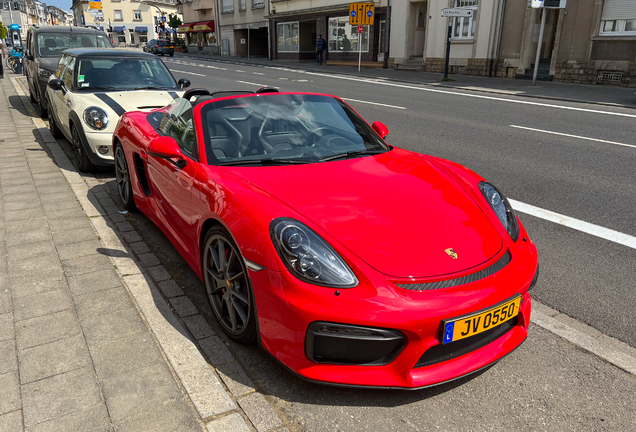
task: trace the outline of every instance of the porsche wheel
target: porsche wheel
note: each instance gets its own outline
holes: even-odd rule
[[[79,134],[76,127],[72,125],[72,139],[74,147],[74,154],[79,172],[89,172],[93,170],[93,165],[87,155],[82,146],[81,140]]]
[[[253,294],[245,265],[238,249],[226,231],[221,228],[212,228],[207,234],[203,243],[202,254],[203,271],[204,281],[209,301],[216,318],[225,334],[236,341],[246,344],[253,343],[256,339],[256,317]]]
[[[134,210],[136,207],[132,191],[131,184],[130,175],[127,162],[123,148],[121,144],[117,144],[115,152],[115,166],[117,186],[119,197],[122,203],[127,210]]]
[[[62,138],[62,135],[63,136],[61,131],[57,125],[55,118],[52,112],[50,112],[49,117],[49,129],[53,137],[57,139],[58,138]]]

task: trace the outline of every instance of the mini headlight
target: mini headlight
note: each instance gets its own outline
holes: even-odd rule
[[[502,224],[509,234],[514,242],[516,242],[519,236],[519,227],[517,217],[507,199],[507,198],[492,185],[486,182],[480,182],[479,187],[484,196]]]
[[[302,281],[317,285],[341,288],[348,288],[355,287],[358,283],[356,276],[344,261],[329,244],[303,223],[289,218],[279,218],[272,221],[270,225],[270,234],[274,245],[280,257],[290,272]]]
[[[101,108],[92,106],[87,108],[84,112],[84,122],[91,128],[95,130],[103,130],[108,126],[109,122],[109,117],[107,113]]]
[[[46,69],[40,68],[38,68],[37,72],[40,77],[46,79],[48,79],[50,75],[51,75],[55,72]]]

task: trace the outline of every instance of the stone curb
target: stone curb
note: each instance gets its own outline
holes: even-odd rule
[[[285,432],[282,421],[260,393],[256,393],[255,387],[242,368],[203,318],[189,308],[190,302],[162,266],[158,265],[146,269],[134,259],[130,250],[121,241],[115,224],[119,211],[110,214],[103,209],[116,205],[108,196],[99,199],[88,188],[98,184],[89,184],[77,171],[46,126],[40,118],[32,118],[34,125],[38,130],[104,246],[122,281],[135,300],[139,309],[159,343],[164,353],[208,431],[223,432],[256,430],[260,432],[270,431]],[[28,112],[36,113],[16,77],[11,79]],[[148,258],[148,248],[143,241],[135,241],[134,248],[142,252],[136,255]],[[201,353],[197,345],[206,353],[214,367],[210,366]],[[124,224],[121,234],[130,232]],[[162,297],[162,291],[172,306]]]
[[[439,82],[429,83],[393,78],[388,78],[380,80],[400,83],[426,86],[441,87],[451,89],[496,94],[503,96],[514,96],[535,99],[542,99],[567,102],[591,104],[619,108],[636,109],[636,105],[629,105],[607,102],[576,99],[543,95],[539,95],[521,94],[513,91],[493,89],[483,87],[455,86]],[[202,57],[193,57],[187,54],[184,56],[179,56],[175,58],[187,58],[195,60],[205,60],[220,63],[281,69],[293,71],[294,69],[311,72],[317,72],[314,68],[305,68],[301,66],[271,65],[260,63],[237,62],[233,61]],[[339,75],[348,76],[372,80],[377,80],[376,78],[368,77],[346,72],[338,72],[325,70],[319,72],[332,75]]]

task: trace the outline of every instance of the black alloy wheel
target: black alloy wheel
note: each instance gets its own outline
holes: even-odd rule
[[[79,134],[76,127],[72,125],[72,139],[74,147],[74,154],[76,161],[79,172],[91,172],[93,168],[93,165],[83,148]]]
[[[226,231],[216,226],[208,232],[203,243],[202,254],[202,267],[205,285],[211,307],[225,334],[240,343],[246,344],[253,343],[256,339],[256,317],[253,294],[243,259],[238,249]]]
[[[37,87],[37,85],[35,90],[36,90],[38,97],[37,102],[39,106],[40,110],[40,117],[42,118],[46,118],[49,116],[49,112],[47,104],[45,99],[42,95],[42,92],[38,92]]]
[[[36,98],[34,96],[34,92],[31,85],[29,83],[28,87],[29,91],[29,99],[32,104],[35,103],[36,103]]]
[[[49,129],[53,137],[57,139],[62,137],[63,135],[56,122],[54,114],[49,110]],[[49,106],[48,102],[47,102],[46,106]]]
[[[115,152],[115,166],[117,187],[120,199],[122,203],[127,210],[134,210],[136,207],[132,190],[129,170],[124,150],[121,144],[117,144]]]

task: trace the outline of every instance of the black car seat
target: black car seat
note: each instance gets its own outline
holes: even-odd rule
[[[46,39],[45,40],[45,45],[43,49],[41,49],[41,55],[48,56],[52,56],[56,54],[57,52],[56,48],[57,44],[55,40],[50,38]]]

